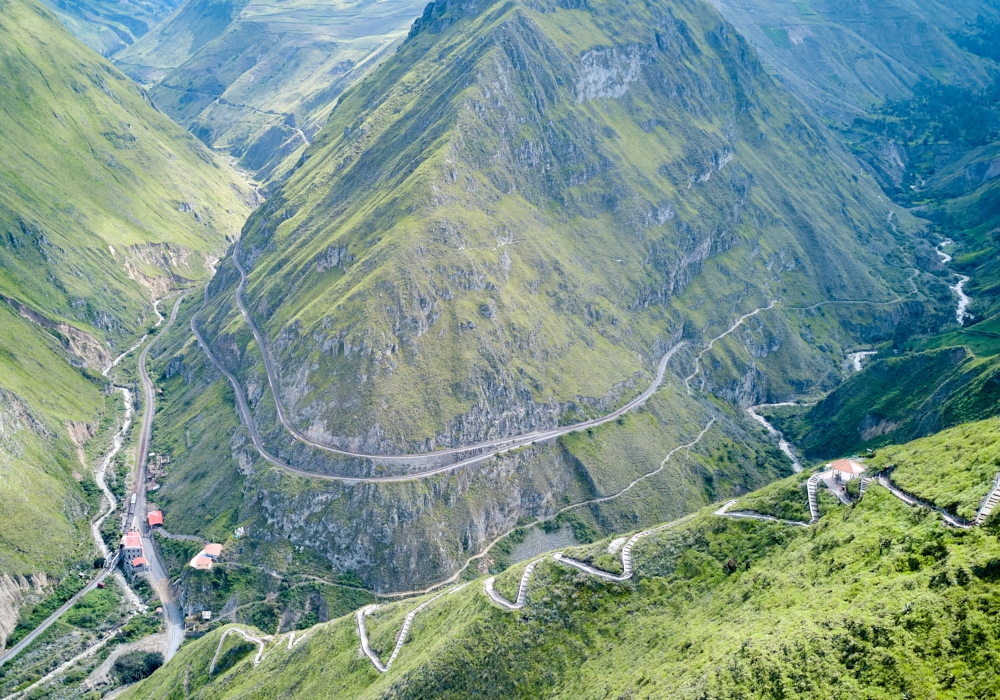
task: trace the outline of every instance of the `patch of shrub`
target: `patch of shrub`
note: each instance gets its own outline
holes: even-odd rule
[[[112,672],[119,682],[123,684],[129,684],[137,682],[147,677],[163,664],[163,655],[158,652],[133,651],[122,655],[113,663]]]

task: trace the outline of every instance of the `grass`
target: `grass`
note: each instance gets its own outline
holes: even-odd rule
[[[752,511],[782,519],[803,522],[808,522],[811,516],[809,511],[807,490],[805,485],[806,475],[798,474],[776,481],[740,499],[732,510],[743,510]]]
[[[672,697],[885,697],[905,693],[911,698],[992,696],[999,690],[987,651],[996,643],[991,617],[1000,605],[997,588],[1000,547],[986,532],[944,529],[936,516],[907,507],[875,485],[859,506],[823,518],[817,527],[806,529],[703,515],[684,526],[648,537],[635,546],[637,577],[627,584],[608,584],[547,560],[536,569],[526,610],[512,615],[489,604],[478,581],[459,593],[439,599],[416,617],[411,636],[389,674],[379,675],[357,652],[358,642],[351,615],[320,626],[291,653],[280,646],[256,669],[247,658],[210,680],[206,668],[220,630],[184,648],[178,658],[124,697],[160,696],[187,678],[190,690],[205,698],[268,697],[288,692],[304,699],[329,696],[421,698],[478,697],[589,697],[594,691],[635,698]],[[404,614],[419,603],[418,599],[387,607],[370,619],[369,630],[377,650],[387,654]]]
[[[879,469],[892,469],[892,480],[902,489],[968,520],[973,520],[1000,470],[1000,446],[995,437],[1000,424],[1000,419],[994,418],[959,426],[900,446],[888,447],[878,450],[872,464]]]
[[[232,170],[215,159],[202,145],[150,105],[143,93],[111,64],[75,40],[50,12],[32,0],[9,0],[0,11],[0,74],[8,87],[0,112],[0,218],[9,236],[0,250],[0,293],[16,299],[54,321],[67,321],[115,348],[131,346],[152,313],[149,304],[150,288],[168,289],[172,276],[189,280],[207,277],[206,256],[222,254],[227,237],[234,237],[249,211],[250,193]]]

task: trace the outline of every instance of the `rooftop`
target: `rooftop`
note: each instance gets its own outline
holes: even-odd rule
[[[148,523],[150,527],[163,525],[163,516],[162,511],[157,510],[151,512],[147,514]]]
[[[193,568],[199,570],[210,570],[213,564],[213,560],[201,553],[199,553],[190,561],[189,565]]]
[[[866,471],[866,467],[862,464],[856,461],[848,459],[840,459],[831,463],[831,468],[835,471],[843,473],[855,475],[863,473]]]
[[[146,566],[148,563],[145,558],[140,556],[141,557],[136,557],[132,559],[131,563],[134,568],[137,568],[142,566]]]
[[[211,543],[206,545],[202,551],[202,555],[203,554],[214,559],[221,555],[222,548],[222,544]]]

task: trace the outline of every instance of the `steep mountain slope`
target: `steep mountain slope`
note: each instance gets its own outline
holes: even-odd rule
[[[8,588],[26,580],[6,578],[34,574],[37,582],[63,575],[66,565],[90,565],[89,521],[100,499],[90,469],[108,442],[123,409],[118,394],[110,396],[100,370],[145,332],[153,320],[149,297],[209,275],[206,263],[223,251],[227,236],[234,236],[249,209],[250,191],[199,143],[150,106],[141,91],[103,59],[75,40],[48,10],[33,0],[5,0],[0,6],[0,312],[0,572],[0,585],[5,589],[0,606],[0,638],[8,632],[20,597]]]
[[[888,99],[901,99],[911,96],[913,88],[924,79],[968,84],[988,81],[990,63],[968,51],[970,44],[962,38],[977,21],[1000,17],[1000,8],[990,0],[891,0],[872,3],[859,3],[842,0],[819,0],[791,3],[780,0],[717,0],[713,3],[759,51],[763,61],[772,67],[786,85],[819,113],[849,125],[856,115]]]
[[[109,56],[132,44],[158,22],[163,19],[179,4],[177,0],[143,0],[125,3],[114,0],[46,0],[46,4],[75,37],[102,55]]]
[[[174,661],[122,697],[128,698],[179,697],[198,699],[293,697],[300,698],[699,698],[978,698],[995,696],[1000,690],[994,669],[1000,549],[991,531],[947,529],[932,511],[907,507],[876,484],[871,486],[858,506],[834,505],[814,528],[703,514],[691,521],[649,535],[632,549],[635,577],[624,583],[607,582],[544,557],[528,580],[526,606],[512,613],[489,601],[480,579],[453,593],[387,605],[367,617],[366,630],[373,653],[387,660],[404,615],[427,602],[408,628],[408,635],[388,673],[380,674],[359,651],[358,623],[352,615],[295,634],[266,638],[260,647],[219,629],[185,648]],[[496,589],[513,601],[523,565],[496,577]],[[620,541],[606,541],[584,553],[605,562]]]
[[[406,32],[423,7],[423,0],[351,1],[317,4],[310,0],[247,2],[188,0],[177,12],[140,41],[116,57],[117,65],[149,88],[155,104],[213,148],[228,153],[265,185],[281,178],[294,163],[327,118],[341,92],[369,71]]]
[[[5,3],[0,14],[0,73],[5,97],[0,107],[0,225],[4,233],[0,245],[0,293],[53,322],[66,322],[116,348],[130,340],[149,309],[149,293],[159,294],[178,281],[206,278],[209,263],[238,232],[253,196],[232,170],[222,165],[199,143],[150,106],[145,95],[112,66],[74,40],[45,9],[31,1],[13,0]]]
[[[916,221],[888,205],[808,112],[767,76],[746,44],[706,4],[670,2],[627,10],[595,2],[586,10],[545,5],[431,6],[398,52],[347,93],[295,172],[257,214],[209,287],[205,307],[190,297],[182,307],[179,329],[192,320],[218,361],[246,391],[256,434],[278,464],[264,460],[234,416],[215,420],[231,389],[191,338],[174,333],[153,358],[167,395],[153,449],[176,457],[158,498],[195,534],[214,537],[246,525],[253,541],[310,549],[382,593],[426,586],[467,567],[491,565],[474,557],[510,529],[582,503],[561,521],[590,536],[681,514],[723,495],[745,492],[791,469],[772,440],[737,407],[835,386],[847,347],[891,336],[896,324],[936,327],[952,312],[927,295],[911,254]],[[422,453],[546,429],[609,413],[650,387],[666,349],[674,348],[663,383],[643,409],[597,427],[504,454],[475,467],[408,482],[355,484],[308,476],[382,477],[421,467],[332,454],[324,445],[377,454]],[[320,446],[294,439],[280,422],[259,346],[235,301],[241,277],[236,261],[250,270],[242,298],[272,360],[274,385],[289,425]],[[712,424],[697,448],[665,458]],[[228,460],[210,441],[228,435]]]
[[[584,11],[495,5],[469,15],[456,5],[434,4],[394,58],[345,96],[299,170],[253,218],[241,245],[244,264],[252,267],[244,294],[280,371],[279,396],[292,422],[315,439],[377,451],[461,444],[546,425],[620,401],[622,383],[651,372],[664,349],[681,337],[701,338],[710,327],[727,328],[736,314],[782,298],[786,307],[831,298],[892,300],[907,294],[905,265],[885,218],[889,212],[869,185],[857,182],[819,127],[763,73],[749,48],[713,13],[697,3],[616,14],[601,4]],[[823,352],[803,348],[782,307],[761,323],[784,325],[782,341],[820,366]],[[782,343],[773,337],[756,353],[762,362]],[[635,37],[617,46],[611,36]]]

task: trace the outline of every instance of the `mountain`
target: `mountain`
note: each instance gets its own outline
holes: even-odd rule
[[[858,344],[892,337],[898,325],[935,328],[952,317],[951,301],[928,296],[913,257],[921,224],[888,203],[826,129],[763,70],[752,50],[709,5],[669,2],[622,12],[609,4],[567,9],[555,4],[431,5],[395,54],[346,92],[292,174],[254,215],[202,300],[186,299],[176,328],[198,327],[215,359],[177,330],[151,359],[166,395],[153,448],[174,458],[158,502],[192,534],[228,538],[240,526],[254,535],[234,545],[234,561],[287,571],[281,551],[310,552],[382,593],[425,586],[469,566],[492,567],[488,560],[468,562],[498,536],[575,504],[589,504],[562,515],[547,539],[572,530],[576,541],[677,515],[790,472],[791,464],[739,407],[833,388],[840,381],[845,352]],[[431,452],[565,426],[612,412],[654,384],[662,357],[674,346],[661,384],[641,410],[447,474],[389,483],[351,483],[349,478],[399,475],[451,457]],[[236,303],[237,291],[264,343],[285,421],[319,448],[293,436],[279,419],[258,343]],[[247,431],[227,408],[235,400],[219,369],[230,372],[248,398],[254,431]],[[698,437],[709,423],[702,452],[664,462],[667,455]],[[417,454],[416,466],[377,457]],[[187,573],[194,590],[236,591],[197,582]],[[374,456],[334,455],[330,447]],[[279,463],[262,458],[254,439]],[[249,271],[241,289],[238,262]]]
[[[214,149],[228,154],[266,186],[284,176],[325,122],[339,95],[378,63],[404,35],[423,7],[422,0],[359,1],[318,4],[304,0],[288,2],[233,2],[229,0],[189,0],[159,26],[115,58],[117,65],[148,88],[156,105]]]
[[[785,307],[839,298],[890,300],[907,290],[909,271],[885,264],[907,239],[894,236],[876,190],[849,170],[849,160],[800,106],[765,75],[748,47],[713,12],[693,4],[681,20],[673,6],[611,20],[601,5],[584,12],[551,8],[490,8],[467,16],[458,6],[434,5],[394,57],[344,97],[298,170],[251,219],[236,255],[250,271],[244,296],[277,366],[280,399],[291,421],[313,438],[378,452],[460,445],[558,422],[617,402],[621,384],[637,376],[651,378],[662,351],[683,337],[696,342],[728,327],[739,314],[781,299]],[[788,328],[784,338],[818,367],[827,349],[795,345],[802,333]],[[781,343],[764,339],[758,358],[766,365]],[[798,315],[779,309],[761,322],[782,325]],[[610,38],[615,32],[637,38],[619,47]]]
[[[150,298],[208,277],[213,259],[224,252],[227,237],[236,237],[255,195],[201,144],[152,107],[143,92],[105,60],[73,38],[52,13],[33,0],[6,0],[0,7],[0,275],[0,588],[5,589],[0,608],[0,638],[7,635],[29,573],[42,590],[46,575],[60,577],[67,566],[90,565],[89,521],[100,499],[90,468],[110,443],[124,408],[99,372],[147,331],[155,319]]]
[[[77,39],[104,56],[110,56],[132,44],[158,22],[168,16],[178,3],[174,0],[146,0],[125,3],[112,0],[50,0],[45,3]]]
[[[978,47],[991,45],[991,38],[975,28],[977,24],[988,25],[1000,16],[1000,10],[992,0],[890,0],[874,3],[859,3],[842,0],[818,0],[790,3],[777,0],[717,0],[713,4],[755,47],[763,61],[792,91],[823,116],[847,125],[858,115],[889,99],[907,99],[921,81],[940,81],[961,84],[984,84],[990,81],[991,62]]]
[[[870,484],[860,502],[847,506],[832,497],[821,501],[824,516],[812,526],[722,517],[709,510],[639,539],[631,551],[634,576],[625,582],[608,581],[540,555],[527,582],[524,608],[510,612],[489,600],[482,578],[412,600],[385,603],[364,618],[371,651],[385,664],[396,645],[389,671],[380,674],[362,652],[355,614],[291,634],[266,633],[242,626],[223,625],[183,649],[175,659],[122,698],[181,697],[207,699],[280,697],[313,698],[540,698],[614,697],[623,698],[979,698],[996,696],[1000,689],[993,667],[1000,560],[995,525],[965,530],[947,527],[933,510],[906,505],[878,484]],[[967,471],[938,462],[930,473],[910,468],[908,483],[914,489],[962,488]],[[563,552],[605,570],[620,568],[622,537]],[[526,562],[495,577],[494,589],[509,600],[516,599]],[[768,493],[785,490],[804,503],[803,474],[769,486]],[[988,489],[993,470],[972,489],[980,498]],[[397,631],[412,612],[404,639],[396,646]]]

